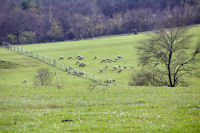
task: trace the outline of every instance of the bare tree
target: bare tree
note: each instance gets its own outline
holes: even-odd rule
[[[162,75],[166,78],[167,85],[171,87],[174,87],[178,85],[183,77],[188,74],[191,74],[195,66],[194,64],[196,60],[196,55],[200,52],[199,48],[197,48],[191,53],[189,49],[191,48],[191,42],[190,44],[191,35],[188,34],[189,27],[181,27],[182,22],[183,21],[172,18],[167,22],[167,27],[171,27],[169,29],[165,29],[161,28],[154,33],[153,36],[148,39],[145,43],[138,47],[137,47],[140,52],[140,59],[139,57],[140,62],[144,65],[155,65],[156,69],[160,70]],[[165,26],[166,28],[166,23]]]

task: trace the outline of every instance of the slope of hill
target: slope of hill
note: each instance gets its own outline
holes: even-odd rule
[[[200,115],[199,108],[200,102],[199,98],[200,96],[199,79],[195,78],[190,79],[191,86],[187,87],[177,87],[173,88],[165,87],[133,87],[127,86],[130,74],[135,71],[129,68],[121,73],[112,70],[112,67],[117,65],[126,66],[133,66],[138,70],[137,52],[134,47],[147,37],[143,32],[138,35],[128,35],[99,38],[92,40],[87,40],[72,42],[62,42],[45,44],[27,45],[23,45],[22,47],[42,55],[50,56],[57,59],[61,56],[65,56],[65,59],[60,61],[61,62],[91,73],[104,77],[117,78],[115,79],[123,85],[121,86],[112,87],[98,86],[92,83],[88,80],[76,77],[63,72],[39,61],[7,50],[0,47],[0,132],[90,132],[178,132],[200,132],[199,124],[200,125],[199,117]],[[36,73],[39,68],[47,68],[52,72],[58,72],[54,80],[64,85],[60,88],[56,86],[42,87],[33,85],[33,79]],[[75,57],[80,54],[86,58],[82,61],[87,64],[85,68],[80,68],[75,64],[77,60],[75,59],[68,60],[67,57],[71,56]],[[103,58],[113,58],[119,55],[124,57],[117,62],[107,63],[100,63]],[[200,27],[196,26],[191,29],[191,33],[194,33],[193,44],[199,39],[200,31]],[[98,71],[106,65],[109,68],[102,73]],[[26,78],[28,83],[22,83]],[[94,56],[99,56],[94,60]]]
[[[89,72],[94,74],[99,77],[106,78],[116,79],[117,82],[124,85],[128,85],[131,74],[136,70],[141,68],[138,65],[137,55],[139,51],[134,48],[139,45],[148,38],[151,34],[151,32],[146,32],[136,35],[130,35],[114,36],[92,39],[94,40],[85,40],[70,42],[47,43],[43,44],[31,45],[24,45],[21,47],[43,55],[49,56],[58,60],[62,55],[66,59],[59,61],[68,66],[69,65],[82,71]],[[196,25],[191,28],[190,32],[193,34],[192,42],[191,43],[192,47],[194,47],[199,38],[200,32],[200,25]],[[75,64],[78,60],[75,57],[79,55],[84,56],[84,60],[79,61],[86,63],[86,67],[82,68]],[[110,63],[106,61],[103,64],[101,61],[108,58],[113,59],[115,62]],[[119,55],[124,58],[115,61],[115,58]],[[118,74],[119,68],[119,64],[124,70]],[[68,60],[67,58],[72,55],[73,59]],[[104,72],[100,72],[99,69],[104,69]],[[99,58],[94,59],[95,55]],[[118,69],[114,70],[115,65]],[[107,70],[104,66],[108,66]],[[125,70],[124,67],[128,67]],[[135,69],[131,69],[132,66]]]

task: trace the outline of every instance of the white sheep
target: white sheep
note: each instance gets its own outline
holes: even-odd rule
[[[80,63],[79,67],[80,66],[81,67],[85,67],[87,65],[84,63]]]
[[[67,72],[71,69],[69,67],[66,67],[66,72]]]
[[[107,78],[106,81],[106,83],[111,83],[115,82],[115,79],[111,80],[113,79]]]
[[[121,56],[119,54],[117,58],[120,59],[124,57]]]
[[[24,84],[28,82],[28,79],[25,79],[23,82]]]
[[[80,63],[78,60],[75,64],[76,64],[76,65]]]
[[[119,69],[118,73],[122,72],[123,69]]]
[[[74,70],[74,74],[78,74],[79,73],[78,70]]]
[[[115,71],[117,68],[116,66],[113,67]]]
[[[159,62],[155,62],[155,65],[159,65],[161,63]]]
[[[84,59],[84,56],[81,56],[77,59],[82,60]]]
[[[101,62],[102,63],[106,61],[105,59],[102,59]]]
[[[68,59],[72,59],[74,57],[70,56],[69,55]]]
[[[86,73],[84,72],[79,72],[79,75],[84,75]]]
[[[39,74],[36,74],[35,77],[38,78],[39,76]]]
[[[98,57],[99,56],[95,56],[94,59],[97,59]]]
[[[111,81],[110,77],[109,79],[108,77],[106,80],[106,83],[110,83]]]
[[[62,56],[58,59],[60,60],[64,60],[64,56]]]
[[[80,55],[76,57],[78,60],[81,56]]]
[[[104,70],[102,69],[98,70],[101,72],[104,72]]]
[[[73,68],[74,67],[68,66],[69,70],[72,70]]]
[[[58,75],[57,74],[57,72],[54,72],[54,76]]]

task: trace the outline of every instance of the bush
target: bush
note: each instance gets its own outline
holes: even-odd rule
[[[35,41],[36,36],[34,32],[29,31],[25,31],[20,37],[20,39],[21,43],[25,43],[23,44],[28,43],[34,43]]]
[[[48,86],[52,85],[52,76],[51,72],[47,69],[46,68],[42,68],[38,70],[36,76],[34,78],[34,85],[37,86]]]
[[[16,44],[17,43],[17,39],[15,35],[13,34],[9,34],[8,36],[7,34],[6,41],[7,41],[13,44]]]
[[[132,32],[135,34],[138,34],[137,30],[136,29]]]
[[[131,80],[130,78],[129,85],[132,86],[167,86],[167,81],[165,81],[165,79],[162,73],[158,70],[154,70],[150,68],[146,70],[144,69],[140,70],[142,71],[136,72],[136,73],[131,75]]]

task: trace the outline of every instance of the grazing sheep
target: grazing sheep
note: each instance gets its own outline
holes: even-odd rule
[[[69,66],[68,65],[69,71],[73,69],[73,67]]]
[[[115,79],[111,80],[113,79],[107,78],[106,81],[106,83],[111,83],[115,82]]]
[[[57,72],[54,72],[54,76],[58,75],[57,74]]]
[[[97,59],[98,57],[99,56],[95,56],[94,59]]]
[[[80,63],[78,60],[75,64],[76,64],[76,65]]]
[[[113,67],[115,71],[117,68],[116,66]]]
[[[74,70],[74,74],[78,74],[78,70]]]
[[[71,69],[69,67],[66,67],[66,72],[67,72]]]
[[[79,75],[84,75],[86,73],[84,72],[79,72]]]
[[[77,56],[76,59],[78,59],[82,56]]]
[[[127,69],[126,65],[124,68],[125,69]]]
[[[101,72],[104,72],[104,70],[102,69],[98,70]]]
[[[117,61],[120,59],[116,58],[114,59]]]
[[[122,72],[123,69],[119,69],[118,73]]]
[[[80,63],[79,67],[80,66],[81,67],[85,67],[87,65],[84,63]]]
[[[64,56],[62,56],[58,59],[60,60],[64,60]]]
[[[155,64],[156,66],[160,64],[160,62],[155,62]]]
[[[105,59],[108,60],[106,61],[110,63],[114,61],[113,59],[109,58]]]
[[[82,60],[85,58],[82,56],[81,56],[77,59]]]
[[[111,79],[107,78],[106,81],[106,83],[110,83],[111,81]]]
[[[27,83],[28,81],[26,78],[23,82],[23,84]]]
[[[102,63],[106,61],[105,59],[102,59],[101,62]]]
[[[68,58],[69,60],[73,58],[74,57],[70,56]]]
[[[121,56],[119,54],[117,58],[120,59],[124,57]]]
[[[35,77],[38,78],[39,76],[39,74],[36,74]]]

